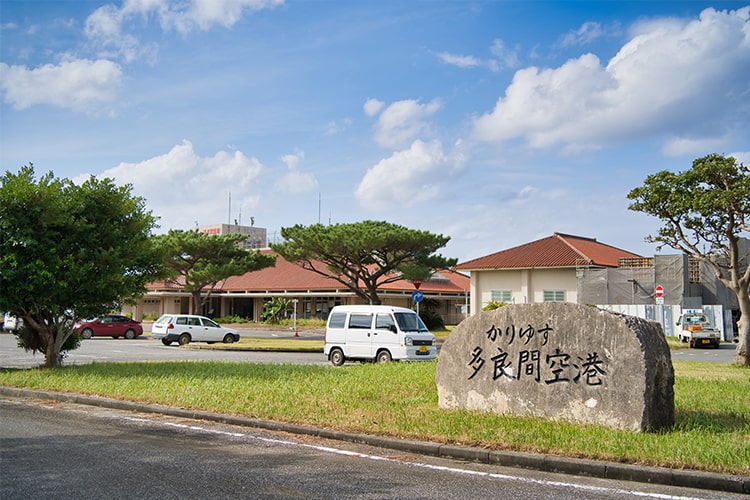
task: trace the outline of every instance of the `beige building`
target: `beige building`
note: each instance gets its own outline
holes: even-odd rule
[[[362,300],[342,284],[289,262],[277,255],[275,266],[228,278],[212,291],[210,303],[196,313],[215,317],[236,316],[260,322],[265,302],[276,296],[295,301],[297,318],[326,319],[331,308],[337,305],[361,304]],[[421,283],[419,289],[425,300],[421,304],[440,316],[446,325],[454,325],[465,318],[464,311],[468,302],[469,276],[452,270],[439,270],[429,279]],[[147,285],[148,293],[133,306],[125,306],[124,312],[132,314],[138,320],[145,315],[153,317],[168,313],[193,313],[190,296],[178,283],[161,281]],[[384,285],[377,291],[383,304],[413,308],[417,308],[412,296],[416,289],[413,282],[398,280]],[[266,249],[261,252],[276,255],[273,251]]]
[[[458,264],[456,270],[470,273],[470,312],[480,311],[491,301],[510,303],[534,303],[554,301],[578,303],[578,274],[581,269],[617,267],[620,259],[641,257],[636,254],[598,242],[594,239],[557,233],[552,236]]]

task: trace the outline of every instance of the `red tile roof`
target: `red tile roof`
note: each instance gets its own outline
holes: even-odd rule
[[[609,267],[617,267],[620,258],[636,258],[640,256],[631,252],[600,243],[594,239],[558,233],[548,237],[458,264],[455,269],[464,271],[492,269],[548,268],[553,267],[574,267],[580,265],[589,265]]]
[[[276,266],[250,272],[243,275],[230,277],[222,284],[217,285],[215,291],[219,292],[240,291],[263,292],[298,291],[302,292],[344,290],[345,286],[334,279],[328,278],[289,262],[271,250],[261,250],[265,254],[276,255]],[[470,279],[467,275],[450,270],[439,270],[428,280],[421,284],[420,289],[427,293],[462,293],[469,288]],[[413,291],[415,288],[413,283],[403,280],[399,280],[383,285],[381,289],[391,291]],[[171,283],[157,282],[146,286],[150,290],[181,290],[181,286]],[[321,262],[315,265],[321,269],[325,269],[325,265]]]

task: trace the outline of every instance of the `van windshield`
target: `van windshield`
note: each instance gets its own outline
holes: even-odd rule
[[[422,321],[416,313],[400,313],[395,313],[395,317],[400,329],[405,332],[427,332],[429,331]]]

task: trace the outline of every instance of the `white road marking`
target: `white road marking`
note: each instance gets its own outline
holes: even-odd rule
[[[164,425],[194,431],[240,438],[246,438],[268,443],[296,447],[301,447],[329,453],[377,461],[394,462],[421,468],[452,473],[485,477],[523,483],[547,486],[564,487],[591,492],[632,495],[637,497],[654,498],[665,500],[700,500],[700,498],[643,492],[629,489],[602,487],[583,485],[569,482],[542,480],[495,473],[468,470],[454,467],[440,466],[420,462],[399,460],[391,458],[351,451],[332,447],[302,443],[283,439],[261,437],[246,433],[232,432],[210,429],[201,426],[181,424],[173,422],[158,422]],[[141,422],[155,422],[147,419],[132,417],[124,417],[124,419]]]

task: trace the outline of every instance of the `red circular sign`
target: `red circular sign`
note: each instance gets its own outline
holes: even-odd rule
[[[655,287],[655,293],[656,297],[663,297],[664,291],[662,286],[660,285]]]

